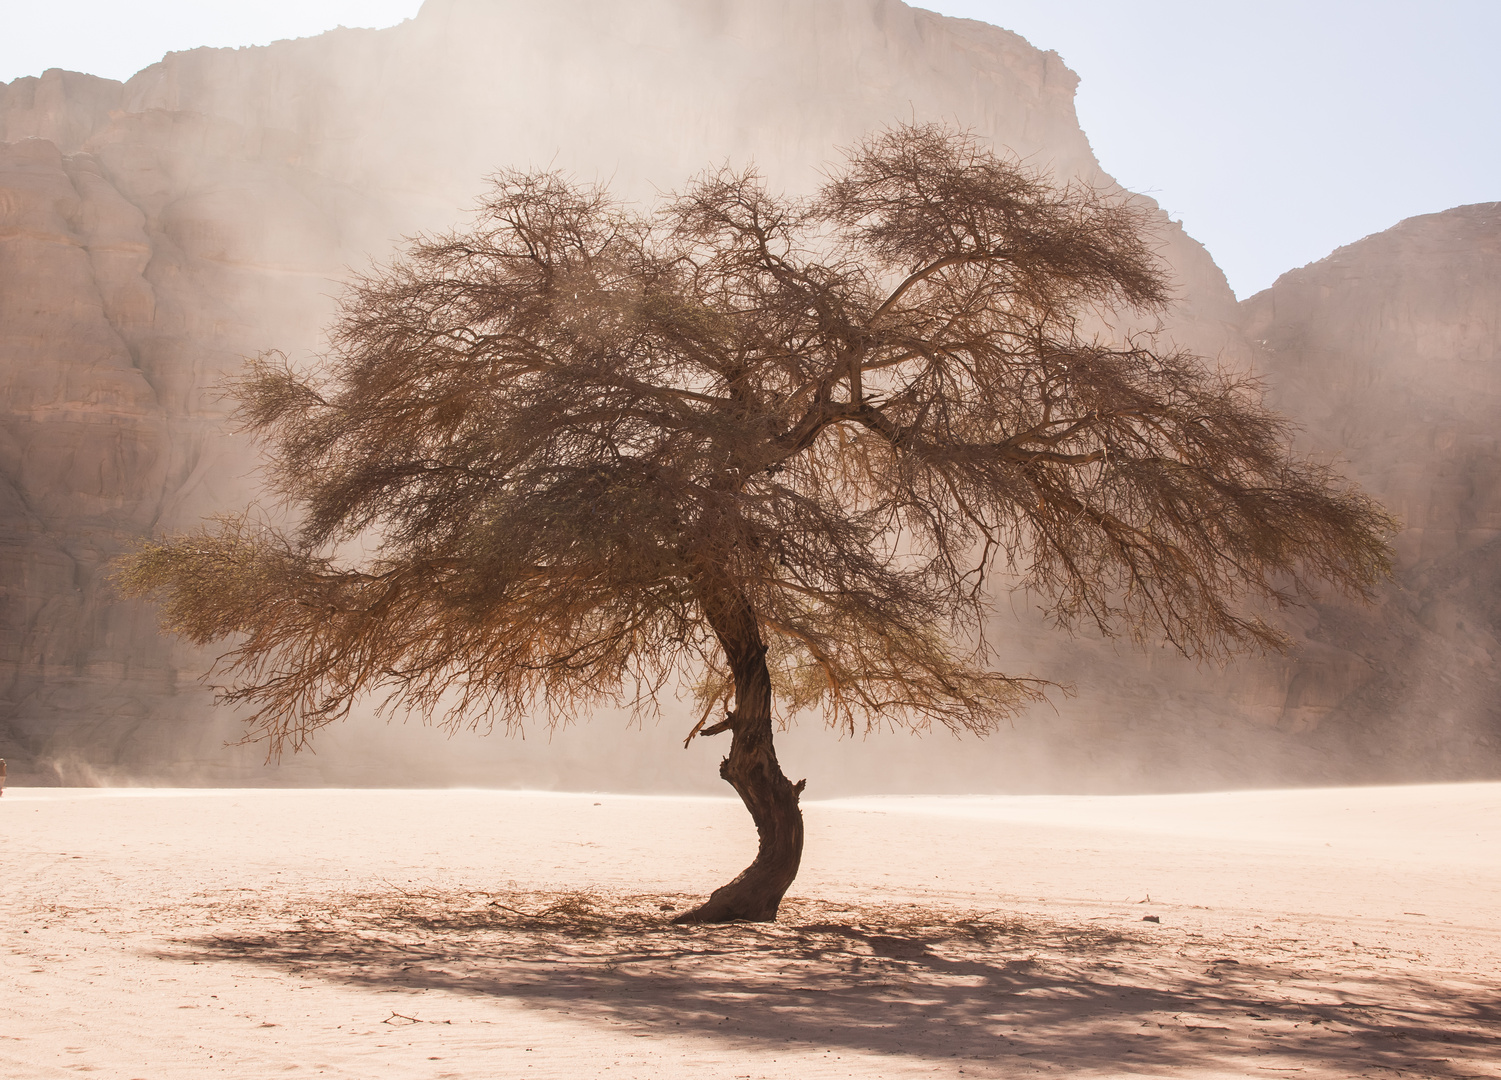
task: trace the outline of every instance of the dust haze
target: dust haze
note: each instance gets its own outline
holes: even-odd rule
[[[103,577],[106,561],[137,536],[184,530],[257,499],[253,448],[224,430],[230,406],[216,388],[248,356],[273,347],[314,365],[344,278],[393,252],[405,236],[455,225],[499,166],[556,167],[645,203],[711,164],[755,162],[775,188],[811,191],[822,164],[865,132],[899,120],[936,120],[964,127],[1060,178],[1108,186],[1073,112],[1074,72],[1012,33],[879,0],[489,2],[430,0],[416,19],[386,30],[345,30],[259,48],[174,53],[123,84],[57,71],[0,87],[0,210],[9,222],[4,269],[25,283],[4,296],[8,349],[32,359],[6,372],[12,412],[2,464],[15,561],[6,571],[4,743],[14,778],[53,783],[464,786],[723,794],[712,740],[680,745],[695,717],[676,699],[637,729],[610,712],[555,731],[531,722],[522,738],[441,733],[367,714],[321,734],[313,752],[266,765],[260,747],[232,747],[238,724],[198,682],[213,657],[157,634],[151,610],[114,600]],[[1299,644],[1291,655],[1198,666],[1165,649],[1059,635],[1024,596],[1001,596],[992,630],[999,668],[1067,686],[988,741],[887,732],[842,734],[808,721],[778,738],[788,773],[808,779],[810,797],[876,792],[1121,792],[1488,777],[1501,770],[1496,664],[1501,506],[1494,436],[1498,216],[1475,207],[1461,225],[1405,223],[1405,240],[1286,275],[1275,289],[1238,305],[1207,251],[1159,214],[1160,247],[1179,283],[1167,335],[1219,363],[1266,372],[1278,404],[1306,426],[1305,448],[1333,458],[1405,517],[1399,578],[1371,611],[1321,601],[1287,616]],[[1418,250],[1434,252],[1422,276],[1377,270]],[[1385,320],[1391,303],[1406,313],[1398,344]]]

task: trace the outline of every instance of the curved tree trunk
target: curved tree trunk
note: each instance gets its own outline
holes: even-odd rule
[[[714,891],[703,904],[674,918],[677,923],[774,920],[783,896],[797,875],[805,833],[798,799],[805,782],[791,783],[781,771],[774,749],[771,715],[771,685],[765,658],[766,651],[753,610],[738,589],[699,593],[705,613],[720,641],[735,679],[735,708],[726,720],[705,731],[706,735],[729,729],[733,735],[729,755],[721,762],[720,775],[734,787],[752,816],[760,839],[756,860],[730,883]]]

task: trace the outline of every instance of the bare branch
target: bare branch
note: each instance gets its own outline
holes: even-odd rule
[[[556,174],[502,173],[469,227],[413,241],[398,261],[352,284],[322,371],[309,377],[275,353],[252,362],[236,387],[240,420],[270,451],[270,486],[293,504],[297,527],[281,530],[240,517],[137,551],[118,572],[124,592],[156,598],[168,625],[197,642],[227,640],[228,699],[251,707],[253,736],[295,749],[364,695],[450,724],[516,724],[540,709],[556,721],[606,701],[650,709],[668,683],[710,677],[695,735],[746,730],[748,671],[766,670],[785,715],[812,709],[843,728],[897,723],[983,733],[1039,694],[1043,684],[985,671],[981,641],[989,583],[1003,570],[1047,600],[1058,623],[1172,643],[1193,656],[1283,644],[1263,614],[1319,580],[1361,595],[1386,573],[1391,517],[1329,470],[1288,456],[1289,429],[1261,405],[1261,387],[1150,340],[1101,341],[1078,330],[1092,313],[1161,311],[1170,294],[1142,205],[1125,196],[1051,183],[959,132],[916,125],[879,132],[855,147],[814,200],[776,197],[753,172],[709,171],[648,215]],[[370,554],[351,559],[340,545],[358,538]],[[724,722],[707,722],[734,695]]]

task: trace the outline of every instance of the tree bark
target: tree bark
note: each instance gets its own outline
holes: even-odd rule
[[[745,921],[774,921],[782,898],[798,874],[805,832],[798,799],[806,781],[791,783],[781,771],[773,745],[770,678],[758,624],[750,604],[737,588],[700,590],[700,603],[724,650],[735,681],[735,708],[725,720],[707,732],[730,730],[733,736],[729,754],[721,763],[720,774],[738,793],[757,827],[759,845],[755,861],[731,882],[713,892],[703,904],[676,917],[674,923]]]

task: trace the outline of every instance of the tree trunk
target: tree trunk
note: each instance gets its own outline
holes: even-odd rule
[[[805,832],[798,799],[805,782],[791,783],[781,771],[773,745],[770,679],[758,623],[748,602],[736,588],[699,592],[702,607],[724,650],[735,680],[735,708],[728,718],[705,732],[732,731],[731,750],[720,766],[720,775],[733,786],[753,818],[759,837],[758,853],[752,864],[728,884],[714,891],[703,904],[674,918],[675,923],[775,920],[782,897],[798,874]]]

